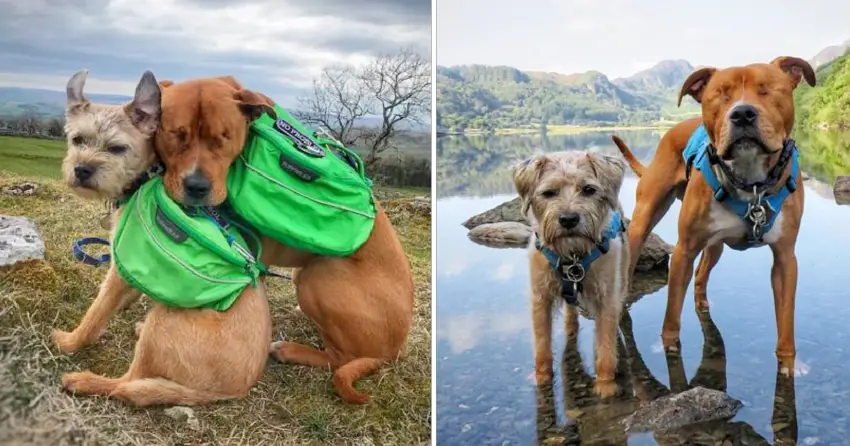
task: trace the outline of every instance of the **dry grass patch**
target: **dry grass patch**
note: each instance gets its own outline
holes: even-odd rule
[[[408,345],[408,357],[359,382],[355,387],[372,395],[371,403],[361,407],[344,404],[333,392],[330,371],[283,364],[270,360],[266,372],[248,398],[193,408],[198,425],[194,430],[189,423],[172,419],[160,408],[137,409],[105,398],[74,398],[60,392],[61,373],[86,369],[111,376],[120,376],[130,364],[135,342],[134,323],[142,320],[150,304],[145,300],[116,315],[100,341],[71,357],[60,355],[48,339],[52,328],[71,329],[89,306],[107,267],[94,268],[75,261],[70,251],[73,241],[84,236],[108,236],[98,223],[104,212],[102,203],[78,199],[56,181],[0,173],[0,188],[28,180],[40,184],[36,195],[23,197],[0,194],[0,213],[27,216],[36,222],[44,238],[46,249],[45,262],[0,272],[0,385],[0,444],[335,444],[390,444],[413,445],[430,440],[431,274],[431,217],[408,212],[390,215],[400,234],[412,264],[416,286],[414,323]],[[318,346],[319,339],[310,321],[298,310],[292,284],[278,279],[268,281],[275,336]]]

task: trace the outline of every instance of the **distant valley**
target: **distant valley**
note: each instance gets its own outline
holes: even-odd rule
[[[0,87],[0,119],[7,119],[27,115],[32,115],[38,118],[46,119],[63,117],[66,98],[66,93],[62,91],[42,89],[11,87]],[[120,104],[128,102],[133,98],[129,96],[105,94],[85,94],[93,102],[112,104]],[[403,121],[397,126],[402,130],[417,132],[430,132],[430,126],[416,123]],[[358,120],[357,125],[364,127],[378,127],[382,123],[380,116],[368,116]]]

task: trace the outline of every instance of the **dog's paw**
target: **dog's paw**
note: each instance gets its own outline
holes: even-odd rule
[[[87,379],[88,373],[84,372],[65,373],[62,378],[62,382],[63,390],[69,393],[73,394],[78,392],[80,383]]]
[[[613,396],[617,393],[619,389],[617,383],[613,380],[599,380],[597,379],[594,384],[594,390],[595,394],[601,398],[607,398]]]
[[[77,352],[81,346],[80,345],[73,333],[60,330],[54,330],[51,336],[52,341],[57,347],[62,354],[71,354]]]
[[[135,325],[135,336],[138,338],[140,335],[144,327],[144,323],[142,322],[137,322]]]
[[[281,362],[289,362],[289,360],[292,356],[291,347],[288,342],[284,341],[277,341],[270,344],[269,350],[269,354],[276,359]]]

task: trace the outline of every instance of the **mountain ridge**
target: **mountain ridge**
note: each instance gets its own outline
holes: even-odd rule
[[[699,114],[699,106],[690,98],[684,99],[681,106],[677,106],[678,91],[687,76],[700,67],[684,59],[666,59],[658,62],[651,67],[628,76],[611,79],[603,73],[595,70],[578,73],[561,73],[530,70],[526,71],[504,65],[492,66],[477,64],[471,65],[437,66],[437,129],[452,131],[508,129],[556,125],[601,126],[620,125],[652,125],[670,121],[677,121]],[[850,40],[824,48],[809,60],[815,68],[826,68],[850,49]]]

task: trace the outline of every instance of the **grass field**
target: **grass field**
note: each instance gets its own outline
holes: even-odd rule
[[[127,369],[133,353],[135,322],[142,320],[151,302],[142,301],[115,316],[100,341],[73,356],[61,356],[48,340],[52,328],[72,329],[95,296],[106,267],[94,268],[75,261],[70,253],[73,241],[86,235],[107,236],[99,226],[104,204],[75,197],[56,178],[64,147],[61,142],[2,137],[0,141],[0,188],[26,181],[39,183],[37,194],[21,198],[0,193],[0,214],[25,215],[37,223],[46,244],[46,261],[26,263],[0,273],[0,444],[305,444],[416,445],[430,440],[431,272],[430,217],[409,212],[403,196],[423,191],[376,191],[398,197],[384,203],[401,236],[413,268],[416,287],[414,324],[408,343],[408,356],[356,384],[358,389],[373,395],[369,405],[358,407],[344,404],[333,392],[330,371],[283,364],[270,360],[263,378],[245,399],[192,408],[200,424],[197,428],[168,417],[162,408],[137,409],[105,398],[75,398],[60,392],[60,377],[64,372],[86,370],[117,377]],[[269,286],[275,336],[315,345],[320,342],[312,324],[298,309],[291,283],[271,279]]]
[[[60,167],[62,159],[65,155],[66,149],[65,141],[59,141],[26,137],[0,136],[0,168],[1,172],[23,175],[30,175],[48,178],[57,179],[61,177]]]

